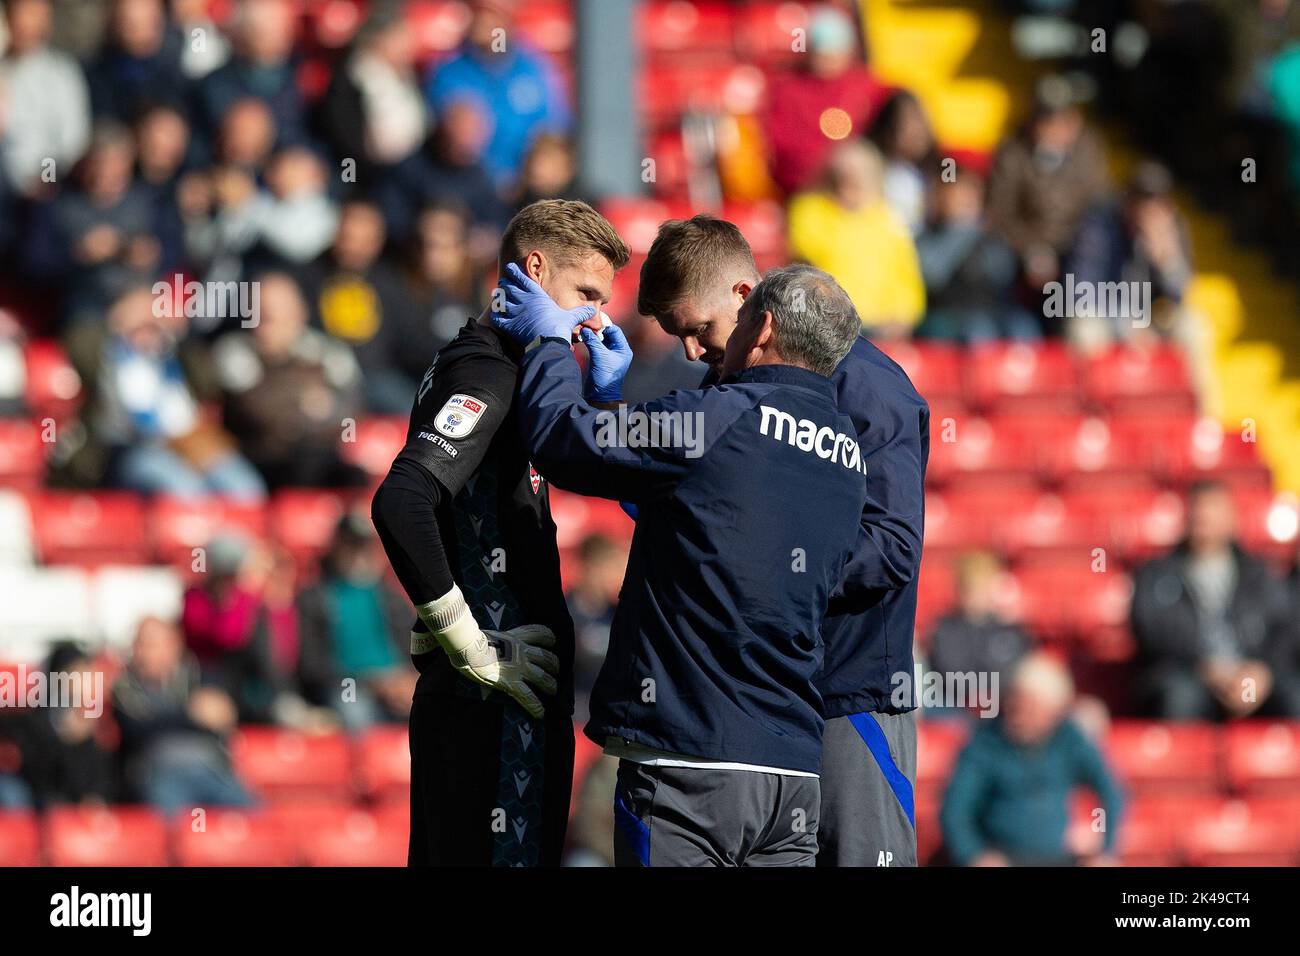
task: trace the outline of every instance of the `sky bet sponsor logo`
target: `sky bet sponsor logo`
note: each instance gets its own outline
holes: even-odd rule
[[[486,404],[465,394],[455,394],[447,401],[437,416],[435,426],[438,431],[450,438],[463,438],[471,433],[480,417],[486,409]]]
[[[760,406],[761,418],[760,433],[779,441],[783,440],[802,451],[815,454],[821,459],[834,461],[851,470],[866,474],[866,464],[855,439],[806,419],[797,420],[790,414],[769,406]]]
[[[81,893],[78,886],[73,885],[68,893],[56,893],[51,898],[50,924],[54,927],[128,927],[134,936],[148,936],[151,931],[151,893]]]

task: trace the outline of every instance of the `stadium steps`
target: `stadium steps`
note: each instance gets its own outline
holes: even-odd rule
[[[1020,111],[1024,92],[1032,87],[1032,70],[1013,56],[1009,37],[998,19],[989,19],[991,5],[981,0],[945,2],[938,0],[865,0],[862,5],[873,68],[888,83],[911,89],[925,106],[940,144],[986,154],[993,150]]]
[[[1271,270],[1267,256],[1233,242],[1226,222],[1202,210],[1184,194],[1178,204],[1189,221],[1197,268],[1187,300],[1203,322],[1204,368],[1197,370],[1204,408],[1232,434],[1241,434],[1249,421],[1254,423],[1261,455],[1272,468],[1278,489],[1300,494],[1300,324],[1300,295]],[[1006,15],[991,0],[865,0],[863,7],[876,68],[886,81],[912,88],[928,110],[941,143],[971,149],[990,151],[1024,109],[1038,70],[1015,54]],[[1107,138],[1118,180],[1133,158],[1122,133],[1107,128]]]
[[[1189,303],[1201,313],[1207,326],[1214,386],[1208,407],[1228,429],[1241,430],[1246,419],[1255,421],[1261,454],[1274,471],[1279,489],[1300,493],[1300,329],[1295,322],[1300,314],[1300,300],[1293,286],[1280,280],[1269,268],[1266,254],[1238,246],[1229,238],[1227,224],[1189,204],[1185,204],[1197,257],[1198,273],[1189,295]]]
[[[1294,285],[1277,277],[1266,254],[1233,240],[1228,222],[1202,208],[1189,193],[1178,193],[1178,207],[1188,224],[1197,269],[1185,299],[1200,320],[1204,365],[1197,376],[1203,409],[1219,421],[1227,434],[1245,435],[1252,421],[1261,456],[1273,472],[1277,490],[1300,494],[1300,323],[1300,295]],[[1137,157],[1130,149],[1122,132],[1113,127],[1105,128],[1117,183]]]

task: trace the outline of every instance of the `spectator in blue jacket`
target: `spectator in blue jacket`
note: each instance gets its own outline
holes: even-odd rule
[[[31,273],[55,285],[62,292],[64,317],[69,324],[98,319],[111,303],[133,285],[153,281],[160,261],[160,244],[154,235],[155,209],[150,191],[134,179],[135,145],[130,130],[114,121],[97,123],[91,145],[76,169],[75,181],[52,202],[37,207],[24,250]]]
[[[114,0],[111,7],[107,40],[99,55],[87,70],[93,112],[97,116],[108,116],[123,122],[133,122],[146,105],[164,98],[175,103],[188,93],[188,83],[181,66],[184,41],[180,34],[168,26],[162,0]]]
[[[572,121],[570,105],[555,70],[543,57],[523,44],[512,22],[518,0],[472,0],[473,16],[466,41],[457,55],[436,69],[427,82],[427,95],[436,114],[440,116],[455,101],[472,99],[495,122],[484,159],[499,188],[512,185],[535,136],[542,132],[566,132]]]
[[[981,723],[957,760],[942,804],[941,821],[945,847],[954,864],[967,866],[1107,864],[1114,849],[1122,807],[1121,792],[1099,749],[1069,716],[1075,692],[1068,670],[1051,656],[1038,652],[1024,658],[1012,677],[1001,716]],[[1077,788],[1088,788],[1098,800],[1090,819],[1093,830],[1102,833],[1100,853],[1079,853],[1068,841],[1071,800]]]
[[[297,81],[293,51],[295,23],[294,7],[285,0],[244,0],[236,10],[234,26],[234,56],[222,66],[203,78],[197,90],[199,132],[210,139],[215,136],[228,110],[241,100],[251,97],[264,101],[274,118],[280,146],[303,142],[306,137],[305,105]]]
[[[492,249],[509,216],[488,169],[487,146],[491,120],[477,103],[463,100],[448,105],[424,148],[393,168],[378,182],[377,192],[391,236],[397,241],[406,241],[413,227],[416,211],[432,203],[459,202],[469,212],[474,230],[481,235],[473,244],[479,247],[478,259],[484,258],[483,248]]]

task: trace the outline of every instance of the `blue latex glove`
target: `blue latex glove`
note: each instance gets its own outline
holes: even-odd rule
[[[633,353],[623,332],[618,326],[611,324],[603,327],[600,335],[586,326],[580,330],[581,337],[589,352],[590,362],[584,385],[584,397],[590,402],[616,402],[621,400],[623,383],[633,358]]]
[[[497,283],[501,294],[494,297],[491,320],[495,327],[524,346],[540,337],[556,337],[570,343],[574,326],[591,319],[597,314],[597,308],[585,305],[569,311],[559,307],[541,287],[530,278],[514,263],[508,263],[505,275]]]

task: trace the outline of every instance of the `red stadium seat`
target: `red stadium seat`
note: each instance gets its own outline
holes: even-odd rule
[[[1035,556],[1041,559],[1064,553],[1074,556],[1107,543],[1109,528],[1104,517],[1073,510],[1069,501],[1055,494],[1045,493],[1031,496],[1001,494],[1000,499],[986,492],[964,494],[958,489],[949,494],[954,507],[960,509],[981,507],[992,516],[993,539],[999,549],[1011,557]]]
[[[764,269],[764,262],[776,259],[787,261],[785,214],[780,204],[770,201],[758,201],[747,203],[726,203],[721,213],[722,218],[732,222],[738,227],[751,246],[760,268]]]
[[[942,789],[932,782],[922,783],[918,781],[914,791],[914,804],[918,862],[922,867],[932,861],[942,845],[942,832],[940,824],[940,812],[942,804]]]
[[[409,833],[406,827],[394,826],[391,815],[387,817],[354,807],[300,835],[301,854],[309,866],[377,866],[396,867],[405,865],[408,857]]]
[[[405,416],[369,416],[356,422],[355,430],[341,435],[340,444],[340,456],[346,462],[374,476],[381,476],[386,474],[394,459],[405,444],[409,421]]]
[[[512,17],[513,25],[533,47],[546,53],[556,55],[569,53],[575,44],[576,28],[571,3],[566,0],[531,0],[519,7]]]
[[[150,554],[143,499],[131,492],[39,492],[30,497],[38,556],[45,564],[75,564],[90,565],[108,563],[137,564],[146,563]]]
[[[306,4],[303,12],[308,22],[308,38],[326,49],[336,50],[344,48],[354,36],[364,17],[362,6],[350,0],[324,0]]]
[[[278,817],[260,812],[229,809],[207,809],[201,818],[183,815],[177,819],[174,831],[175,856],[179,865],[193,867],[252,866],[263,867],[296,865],[300,858],[293,835]]]
[[[916,628],[917,635],[926,637],[936,620],[952,608],[956,600],[954,572],[951,561],[945,556],[930,552],[928,542],[924,548],[919,577]],[[928,530],[928,517],[927,513],[927,534]]]
[[[1061,343],[1035,344],[1012,342],[974,346],[968,353],[966,384],[967,401],[975,408],[1005,412],[1022,412],[1029,408],[1073,411],[1078,408],[1079,378],[1073,353]]]
[[[766,95],[767,76],[754,64],[719,61],[712,58],[706,61],[650,67],[642,71],[638,79],[637,100],[649,129],[656,130],[677,122],[686,113],[702,113],[712,115],[748,115],[759,111]]]
[[[301,798],[305,796],[344,796],[350,793],[353,784],[351,755],[347,738],[339,733],[317,736],[273,727],[242,727],[235,737],[231,748],[234,764],[239,777],[257,792],[273,799]]]
[[[383,826],[395,829],[403,833],[410,834],[410,812],[411,806],[409,795],[405,795],[402,800],[390,800],[375,806],[372,809],[382,822]]]
[[[746,60],[768,64],[797,60],[803,54],[795,49],[796,30],[807,30],[810,4],[782,0],[782,2],[751,2],[737,19],[736,39],[738,52]]]
[[[652,136],[650,140],[649,155],[655,161],[654,178],[651,187],[656,197],[669,202],[686,194],[691,167],[681,130],[677,128],[668,128]],[[631,268],[630,264],[623,272]]]
[[[1146,721],[1116,721],[1110,730],[1106,748],[1113,765],[1133,793],[1211,793],[1219,788],[1219,739],[1217,729],[1210,725],[1185,723],[1181,724]]]
[[[940,343],[901,341],[877,342],[878,347],[905,371],[915,388],[928,402],[961,401],[963,397],[962,368],[964,352],[956,346]],[[938,440],[942,417],[933,412],[931,422],[932,442]]]
[[[932,396],[922,393],[930,409],[930,427],[931,443],[954,440],[959,424],[975,416],[959,397],[945,396]],[[927,477],[931,476],[927,470]]]
[[[362,793],[371,799],[380,801],[409,793],[410,775],[410,753],[407,727],[402,726],[373,728],[363,735],[357,745],[357,768]]]
[[[279,491],[272,499],[268,509],[269,534],[294,554],[305,557],[316,557],[328,549],[338,523],[347,508],[347,500],[344,493],[330,490],[306,489],[287,489]]]
[[[992,487],[1008,489],[1034,485],[1039,451],[1036,437],[1010,428],[998,428],[993,420],[977,417],[966,417],[945,433],[935,434],[933,422],[928,472],[936,482],[965,483],[969,488],[973,476],[983,476]]]
[[[1294,494],[1284,492],[1276,494],[1263,489],[1239,490],[1234,496],[1236,505],[1238,534],[1242,543],[1248,550],[1275,559],[1281,564],[1289,563],[1296,553],[1297,543],[1300,539],[1300,503]]]
[[[35,814],[23,811],[0,811],[0,867],[33,867],[40,865],[40,835]]]
[[[1181,353],[1172,346],[1161,345],[1149,348],[1117,346],[1085,361],[1083,373],[1083,387],[1088,399],[1095,404],[1110,409],[1129,407],[1136,411],[1150,412],[1154,408],[1195,412],[1196,400],[1186,363]]]
[[[628,245],[635,257],[644,257],[654,240],[661,222],[671,218],[689,218],[695,212],[687,202],[620,198],[607,200],[601,204],[600,210]],[[620,274],[631,271],[630,263]]]
[[[1257,797],[1245,799],[1226,799],[1206,801],[1195,804],[1179,824],[1179,832],[1189,864],[1196,866],[1294,866],[1300,854],[1300,800],[1295,797]]]
[[[1149,558],[1172,547],[1182,537],[1185,520],[1185,505],[1182,497],[1174,492],[1158,490],[1149,484],[1137,483],[1130,487],[1108,484],[1094,488],[1078,488],[1066,491],[1063,496],[1072,512],[1097,522],[1099,528],[1105,528],[1102,546],[1107,548],[1107,563],[1117,558],[1130,561]]]
[[[240,504],[216,497],[197,500],[161,497],[154,500],[149,509],[148,520],[155,553],[161,560],[192,566],[194,549],[206,547],[213,537],[219,534],[234,534],[253,539],[264,538],[266,530],[266,511],[261,505]]]
[[[970,731],[965,721],[944,719],[923,719],[917,723],[918,738],[917,751],[917,785],[939,785],[947,781],[958,755],[968,739]]]
[[[332,825],[360,806],[357,802],[349,797],[310,797],[268,804],[257,808],[256,813],[266,818],[284,831],[300,845],[303,837],[318,829]]]
[[[1251,720],[1231,723],[1224,729],[1228,786],[1240,793],[1277,791],[1300,792],[1300,722]]]
[[[992,537],[990,513],[973,502],[970,494],[964,495],[958,488],[948,493],[926,489],[923,555],[941,551],[946,554],[973,549],[983,549],[991,546]]]
[[[162,817],[151,809],[142,807],[85,808],[73,807],[58,807],[47,812],[44,823],[45,844],[49,863],[55,866],[93,867],[98,866],[165,866],[168,861],[166,826]]]
[[[415,43],[418,60],[425,61],[446,55],[461,43],[470,22],[470,12],[463,0],[409,0],[406,6],[406,15]]]
[[[731,39],[734,31],[732,10],[729,4],[713,0],[651,0],[638,5],[638,21],[636,25],[636,35],[641,38],[647,52],[653,58],[714,55],[731,50]]]
[[[611,292],[611,300],[604,308],[613,321],[625,326],[625,331],[631,334],[633,327],[627,324],[637,322],[637,298],[639,287],[639,279],[641,267],[645,259],[644,255],[633,255],[626,266],[615,274]]]
[[[634,527],[633,522],[617,503],[604,499],[590,498],[551,488],[550,501],[553,518],[557,526],[557,544],[562,549],[576,547],[590,534],[601,533],[619,540],[629,539]]]
[[[1087,635],[1100,629],[1123,630],[1126,626],[1133,585],[1125,573],[1108,565],[1105,572],[1092,570],[1094,558],[1090,551],[1081,551],[1072,559],[1056,559],[1049,563],[1022,567],[1014,573],[1014,586],[1008,600],[1011,615],[1044,636],[1057,638],[1073,635]]]
[[[1164,478],[1175,484],[1186,484],[1199,479],[1215,478],[1238,488],[1269,489],[1272,477],[1259,457],[1256,443],[1244,441],[1238,433],[1227,433],[1213,418],[1192,416],[1182,413],[1129,415],[1114,421],[1114,427],[1124,432],[1136,447],[1151,449],[1154,464]]]
[[[1176,834],[1180,817],[1177,812],[1171,813],[1170,800],[1158,798],[1137,799],[1124,809],[1118,832],[1116,849],[1122,864],[1126,866],[1164,866],[1177,865],[1180,861]]]
[[[46,455],[53,444],[42,441],[42,428],[35,421],[2,418],[0,422],[0,487],[6,486],[21,489],[36,488],[41,482],[46,472]]]
[[[1045,476],[1068,486],[1095,488],[1101,485],[1130,486],[1136,482],[1150,483],[1155,460],[1149,448],[1131,433],[1115,427],[1111,422],[1098,417],[1062,416],[1049,423],[1043,422],[1038,434],[1042,443],[1042,465]]]
[[[602,748],[584,734],[581,724],[575,723],[574,729],[575,741],[574,784],[574,794],[578,793],[581,784],[587,774],[602,756]],[[570,809],[576,809],[576,804]]]
[[[26,402],[33,415],[39,418],[50,416],[60,420],[74,409],[82,396],[82,382],[59,342],[52,339],[37,339],[28,343],[24,351],[26,368]]]
[[[0,738],[0,771],[16,772],[21,764],[21,753],[16,744],[4,738]],[[0,660],[0,675],[9,686],[19,687],[25,679],[26,665]],[[13,703],[14,710],[20,710],[26,707],[25,695],[17,695]]]

